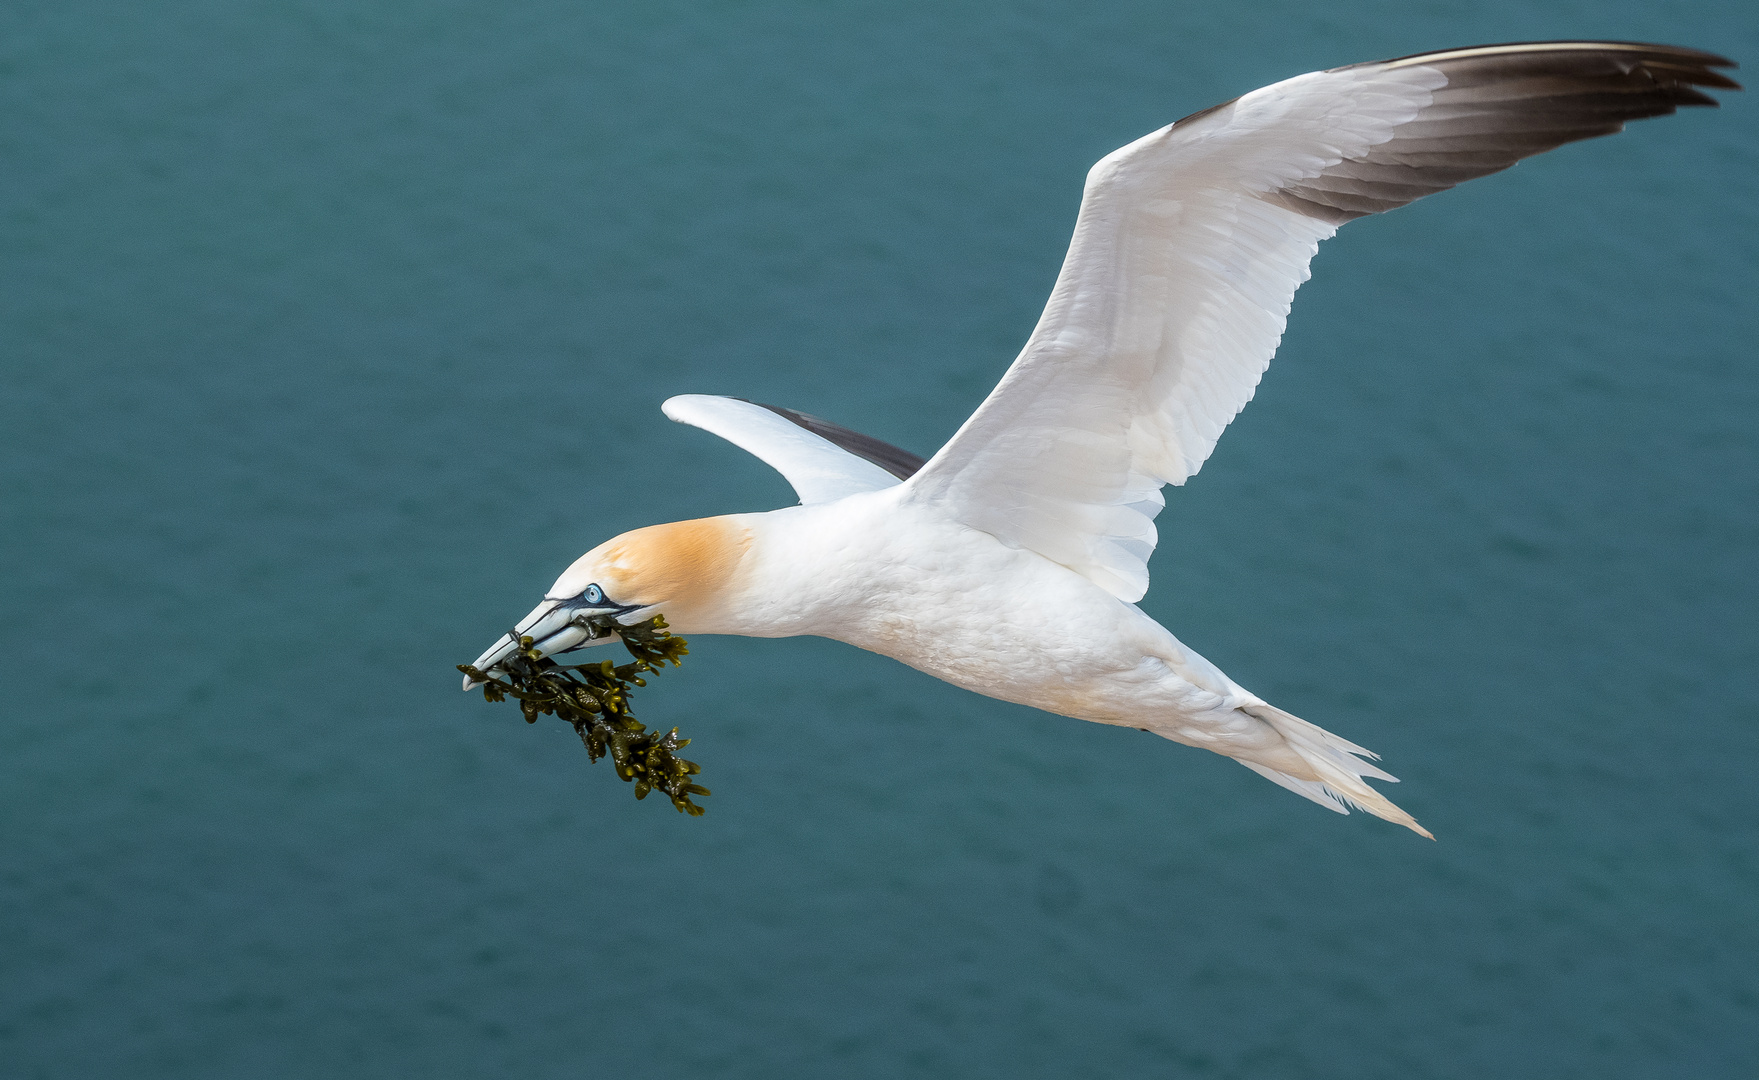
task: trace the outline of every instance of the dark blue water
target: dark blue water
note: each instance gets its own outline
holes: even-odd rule
[[[926,453],[980,401],[1027,334],[1057,269],[1090,161],[1169,119],[1302,70],[1465,43],[1585,35],[1683,42],[1759,63],[1759,16],[1750,3],[1095,3],[13,3],[0,10],[0,672],[0,1071],[11,1077],[916,1077],[1729,1078],[1759,1076],[1759,209],[1759,99],[1650,122],[1347,230],[1322,251],[1261,394],[1165,513],[1147,610],[1266,698],[1381,752],[1435,845],[1372,818],[1332,816],[1214,755],[972,697],[884,659],[828,642],[698,639],[689,663],[644,694],[643,717],[684,726],[715,795],[699,821],[633,798],[566,730],[460,694],[452,665],[473,656],[587,546],[637,525],[791,501],[765,466],[657,412],[671,393],[730,393],[802,408]]]

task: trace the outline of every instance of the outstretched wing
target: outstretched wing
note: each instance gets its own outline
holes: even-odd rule
[[[943,504],[958,520],[1075,569],[1125,601],[1145,594],[1162,484],[1186,481],[1209,456],[1221,432],[1250,399],[1278,344],[1292,299],[1320,242],[1351,218],[1390,209],[1570,141],[1618,132],[1628,120],[1670,113],[1680,106],[1717,104],[1694,87],[1739,88],[1713,69],[1731,62],[1710,54],[1666,46],[1603,42],[1553,42],[1467,48],[1312,73],[1271,85],[1163,128],[1105,157],[1089,173],[1072,243],[1047,307],[1026,347],[979,409],[912,480],[913,496]]]
[[[881,441],[800,412],[729,397],[702,395],[684,395],[665,400],[661,408],[670,419],[707,430],[750,452],[780,472],[794,488],[802,504],[830,501],[850,494],[893,486],[915,473],[925,463],[922,458]]]

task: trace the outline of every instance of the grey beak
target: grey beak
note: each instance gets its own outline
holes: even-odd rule
[[[517,637],[533,638],[533,648],[543,655],[551,655],[572,649],[594,637],[590,628],[574,623],[580,615],[590,613],[616,613],[616,606],[593,607],[576,600],[546,599],[516,625],[511,635],[503,635],[471,665],[485,673],[490,673],[518,648]],[[483,684],[465,675],[463,689],[468,691]],[[615,634],[603,636],[600,643],[615,640]]]

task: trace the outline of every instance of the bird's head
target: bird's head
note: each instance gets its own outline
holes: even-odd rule
[[[592,625],[607,619],[630,626],[659,614],[674,628],[685,629],[712,623],[730,599],[750,540],[750,529],[733,517],[714,517],[652,526],[621,534],[583,555],[558,578],[541,603],[478,658],[473,667],[488,673],[515,650],[519,635],[533,638],[532,647],[546,656],[615,639]],[[465,677],[466,691],[478,684]]]

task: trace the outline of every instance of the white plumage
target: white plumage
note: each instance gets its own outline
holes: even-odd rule
[[[680,634],[823,635],[881,653],[976,692],[1095,722],[1133,726],[1230,756],[1275,782],[1342,813],[1349,803],[1429,835],[1363,779],[1394,779],[1365,760],[1373,754],[1253,696],[1133,605],[1146,591],[1163,488],[1195,475],[1266,370],[1317,245],[1350,218],[1388,209],[1571,140],[1619,131],[1625,121],[1715,102],[1694,87],[1736,85],[1713,69],[1729,62],[1694,50],[1624,43],[1560,42],[1476,47],[1301,75],[1192,116],[1110,153],[1090,170],[1070,250],[1041,320],[997,388],[929,461],[812,417],[736,399],[689,395],[665,402],[667,416],[718,434],[776,467],[798,491],[800,507],[657,526],[616,537],[575,562],[517,629],[550,653],[584,644],[583,617],[612,611],[628,625],[660,612]],[[489,671],[514,647],[504,636],[475,665]]]
[[[1090,170],[1071,247],[1040,323],[1000,385],[914,481],[964,522],[1074,568],[1121,599],[1135,601],[1145,594],[1162,484],[1181,484],[1205,462],[1224,428],[1250,399],[1282,336],[1292,299],[1320,242],[1337,228],[1262,197],[1382,142],[1426,105],[1440,74],[1420,68],[1373,73],[1356,70],[1303,76],[1259,90],[1191,124],[1170,125],[1108,155]]]

